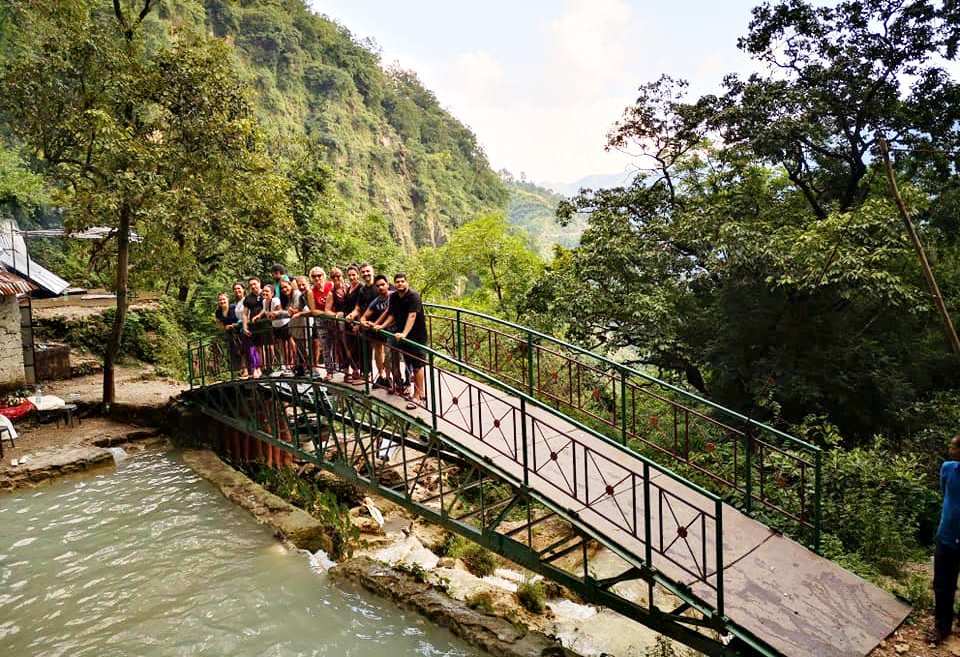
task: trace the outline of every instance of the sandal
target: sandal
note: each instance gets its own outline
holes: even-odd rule
[[[411,399],[409,399],[406,404],[406,410],[414,410],[418,408],[417,404]]]

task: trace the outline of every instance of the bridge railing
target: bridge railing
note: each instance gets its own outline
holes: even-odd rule
[[[648,568],[672,573],[671,580],[703,584],[714,594],[706,602],[723,616],[723,500],[717,495],[557,409],[525,391],[438,350],[406,340],[399,342],[388,332],[350,336],[343,320],[337,320],[337,325],[359,350],[357,361],[362,363],[379,347],[388,361],[402,358],[406,363],[423,365],[429,396],[426,401],[414,400],[419,410],[425,411],[433,428],[456,441],[459,433],[467,435],[480,456],[516,477],[522,484],[566,505],[566,511],[619,544],[623,550],[642,559]],[[192,388],[238,378],[244,360],[235,341],[218,337],[197,341],[188,347],[189,380]],[[295,338],[297,359],[308,365],[314,361],[316,345],[307,332]],[[276,355],[276,345],[264,340],[266,348],[261,348],[267,368],[280,363],[284,357]],[[369,379],[363,385],[371,391]]]
[[[648,374],[549,335],[475,311],[426,303],[430,346],[461,362],[506,382],[534,397],[605,432],[623,444],[656,460],[666,460],[685,475],[724,495],[731,503],[787,533],[806,538],[818,552],[821,534],[821,450],[815,446]]]

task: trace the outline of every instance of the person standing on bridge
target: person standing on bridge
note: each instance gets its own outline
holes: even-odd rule
[[[375,322],[382,317],[388,306],[390,296],[393,292],[386,276],[376,275],[374,279],[374,287],[377,294],[370,302],[360,319],[361,326],[367,330],[367,335],[372,346],[372,352],[375,359],[377,371],[377,378],[374,385],[393,392],[401,379],[398,355],[395,350],[391,350],[389,355],[385,353],[386,349],[383,339],[375,329]],[[386,331],[392,332],[396,329],[393,324],[380,327]],[[389,357],[389,366],[386,364]]]
[[[326,272],[320,267],[313,267],[309,273],[312,284],[307,300],[313,324],[312,342],[313,350],[312,372],[315,377],[321,374],[319,366],[322,352],[324,367],[328,373],[327,378],[332,378],[333,366],[333,344],[329,329],[328,322],[324,319],[327,297],[331,293],[333,286],[332,282],[326,280]]]
[[[372,372],[373,352],[372,345],[359,332],[360,321],[364,316],[372,301],[377,298],[378,294],[375,284],[375,274],[373,266],[368,263],[363,263],[359,269],[362,284],[355,294],[355,306],[346,317],[347,321],[353,325],[354,331],[358,338],[358,352],[357,357],[360,362],[363,378],[369,382]]]
[[[257,330],[254,318],[262,309],[260,282],[258,278],[252,276],[248,281],[249,291],[242,303],[243,308],[242,317],[244,344],[247,352],[249,372],[253,378],[260,378],[262,361],[260,354],[260,349],[262,337],[262,331]]]
[[[943,498],[942,512],[935,543],[933,585],[935,600],[935,625],[929,636],[931,642],[938,644],[951,634],[954,618],[954,601],[960,569],[960,435],[956,435],[950,441],[948,450],[949,459],[942,464],[940,471],[940,487]]]
[[[411,410],[426,405],[426,396],[424,374],[424,367],[426,363],[426,352],[418,345],[425,345],[428,339],[425,316],[419,294],[410,287],[405,273],[399,272],[394,275],[394,283],[396,290],[390,297],[387,309],[375,324],[375,328],[381,329],[391,323],[396,325],[398,331],[395,335],[399,349],[403,354],[407,369],[412,375],[414,386],[414,397],[407,396],[407,409]]]

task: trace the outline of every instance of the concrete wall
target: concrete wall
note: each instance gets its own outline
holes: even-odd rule
[[[0,296],[0,390],[16,388],[24,384],[25,376],[20,321],[20,311],[16,297],[10,296]]]

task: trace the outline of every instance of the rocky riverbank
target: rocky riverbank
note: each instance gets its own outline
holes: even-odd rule
[[[159,431],[103,418],[86,418],[82,423],[71,427],[48,425],[26,428],[16,442],[15,449],[6,442],[3,461],[0,465],[0,491],[10,491],[22,488],[33,487],[64,476],[88,473],[97,469],[113,467],[116,453],[111,452],[110,447],[122,449],[123,453],[167,443]]]
[[[257,484],[242,473],[229,466],[210,450],[187,449],[183,451],[182,460],[201,476],[218,488],[225,497],[247,510],[260,522],[271,527],[279,538],[287,541],[299,548],[314,552],[321,550],[327,553],[333,552],[333,541],[328,527],[305,511],[294,506]]]

